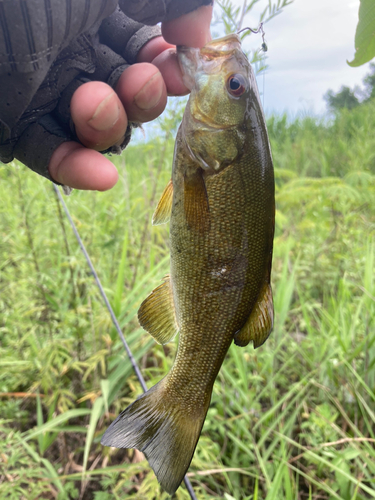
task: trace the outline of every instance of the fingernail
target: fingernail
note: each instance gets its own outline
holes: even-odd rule
[[[163,86],[160,84],[156,85],[157,89],[152,91],[151,89],[153,85],[155,88],[155,80],[161,78],[160,72],[157,72],[143,87],[136,95],[134,98],[134,101],[138,108],[142,110],[148,110],[154,108],[159,102],[162,96],[163,92]]]
[[[115,124],[119,118],[120,113],[120,109],[118,101],[116,94],[112,92],[99,104],[93,116],[88,122],[91,127],[98,131],[110,130]]]

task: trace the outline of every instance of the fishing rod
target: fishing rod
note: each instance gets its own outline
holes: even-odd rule
[[[147,386],[137,363],[125,338],[122,331],[115,314],[110,304],[106,294],[103,288],[100,280],[82,240],[65,202],[56,184],[53,183],[53,187],[56,195],[61,203],[80,247],[98,287],[99,291],[110,314],[112,321],[123,344],[134,371],[141,385],[143,392],[147,392]],[[191,500],[197,500],[192,486],[187,476],[184,476],[184,483],[189,493]]]

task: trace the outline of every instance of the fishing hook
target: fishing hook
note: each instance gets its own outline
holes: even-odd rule
[[[255,30],[249,27],[244,28],[236,32],[239,34],[244,31],[249,30],[253,33],[256,34],[261,33],[262,35],[262,43],[261,47],[264,52],[266,52],[268,49],[267,42],[266,44],[265,37],[265,33],[263,29],[263,23],[262,21],[256,30]]]

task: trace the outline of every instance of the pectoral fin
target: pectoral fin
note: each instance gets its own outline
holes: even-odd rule
[[[266,283],[263,288],[253,309],[247,321],[241,330],[234,335],[234,341],[236,345],[243,347],[247,345],[252,339],[254,347],[255,348],[259,347],[266,341],[272,330],[274,313],[273,307],[272,290],[270,284]]]
[[[170,180],[164,190],[159,201],[155,211],[152,218],[152,225],[158,225],[163,224],[169,222],[172,209],[173,193],[173,187],[172,180]]]
[[[174,338],[178,331],[178,325],[176,320],[175,311],[171,286],[170,277],[166,276],[163,283],[152,291],[150,295],[143,301],[138,311],[138,319],[141,326],[160,344],[166,344]]]
[[[202,174],[202,170],[198,169],[193,173],[189,173],[189,175],[185,175],[184,182],[184,210],[187,222],[190,228],[197,231],[204,232],[208,230],[210,226],[210,218],[208,198],[205,183]]]

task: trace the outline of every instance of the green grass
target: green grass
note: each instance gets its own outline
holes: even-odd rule
[[[375,205],[375,104],[369,103],[349,112],[343,112],[330,124],[307,117],[288,122],[285,117],[271,117],[269,129],[276,169],[277,211],[273,273],[276,319],[274,333],[260,349],[231,347],[216,383],[207,419],[188,475],[199,499],[213,498],[267,500],[331,499],[360,500],[375,497]],[[142,392],[85,262],[50,184],[19,165],[0,165],[0,499],[164,499],[153,474],[138,452],[103,448],[99,438],[114,417]],[[66,201],[149,387],[161,378],[171,366],[176,349],[174,342],[162,349],[137,324],[136,311],[144,297],[168,271],[168,227],[150,225],[153,209],[170,176],[173,141],[170,130],[175,129],[176,119],[172,115],[161,123],[161,137],[149,143],[129,147],[122,158],[112,158],[121,173],[118,185],[108,193],[74,192]],[[189,499],[184,487],[179,488],[176,498]]]

